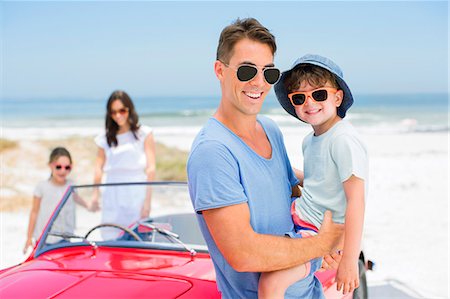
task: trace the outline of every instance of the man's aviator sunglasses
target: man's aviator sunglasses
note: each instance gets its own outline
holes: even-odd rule
[[[242,82],[246,82],[251,80],[256,76],[258,72],[258,68],[254,65],[248,64],[242,64],[235,68],[223,62],[222,63],[227,67],[233,68],[236,70],[237,78]],[[267,83],[272,85],[276,83],[279,79],[280,77],[280,71],[278,68],[272,67],[264,67],[263,69],[263,73],[265,80]]]
[[[313,99],[318,102],[322,102],[328,99],[328,92],[336,93],[338,91],[336,88],[326,87],[322,87],[308,92],[295,92],[288,94],[288,98],[289,98],[293,106],[298,106],[303,105],[307,98],[307,97],[311,97]]]

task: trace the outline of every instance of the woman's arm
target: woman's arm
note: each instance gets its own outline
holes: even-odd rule
[[[153,133],[149,133],[146,138],[144,142],[144,150],[147,162],[145,171],[147,176],[147,181],[151,182],[154,180],[155,174],[156,165],[155,144],[154,140]],[[148,186],[146,191],[146,195],[143,206],[141,212],[141,218],[145,218],[149,216],[151,209],[151,193],[152,191],[150,186]]]
[[[154,179],[156,166],[155,149],[155,144],[154,140],[153,133],[149,133],[146,138],[144,142],[144,149],[147,163],[145,171],[147,175],[147,180],[149,181],[153,181]]]

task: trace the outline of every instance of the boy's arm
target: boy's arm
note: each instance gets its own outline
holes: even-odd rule
[[[294,172],[296,177],[299,181],[298,185],[292,186],[292,190],[291,197],[300,197],[301,195],[301,191],[300,187],[303,187],[304,174],[303,171],[293,168],[293,172]]]
[[[299,184],[302,188],[303,186],[304,176],[304,172],[298,169],[294,168],[293,169],[293,170],[295,174],[295,175],[299,181]]]
[[[363,180],[353,175],[347,180],[343,184],[347,200],[347,205],[345,221],[345,226],[344,249],[342,258],[337,275],[337,286],[339,291],[343,287],[344,294],[351,291],[359,286],[358,261],[360,250],[364,220],[365,204],[365,199],[364,180]]]

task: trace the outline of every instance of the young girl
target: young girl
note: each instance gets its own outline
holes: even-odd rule
[[[72,161],[71,156],[68,150],[62,147],[57,147],[51,152],[48,164],[51,170],[51,174],[49,179],[40,182],[35,188],[31,212],[30,215],[26,243],[23,251],[25,254],[30,247],[34,247],[36,241],[39,237],[57,205],[62,198],[67,189],[73,182],[67,178],[72,169]],[[68,213],[61,218],[68,222],[73,222],[72,229],[74,225],[74,206],[72,204],[70,209],[64,209],[63,213]],[[87,208],[88,206],[86,202],[77,195],[73,198],[81,205]],[[60,224],[62,229],[68,225]]]

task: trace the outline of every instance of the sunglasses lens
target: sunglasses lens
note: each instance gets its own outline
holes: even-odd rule
[[[251,66],[245,65],[241,65],[237,70],[237,76],[240,81],[245,82],[250,80],[256,76],[257,72],[257,68]]]
[[[117,114],[124,115],[128,112],[127,108],[122,108],[118,110],[111,110],[111,115],[113,116]]]
[[[317,101],[325,101],[327,98],[327,90],[323,89],[315,91],[312,93],[312,97]]]
[[[296,94],[292,96],[292,101],[294,105],[302,105],[305,101],[305,95],[303,94]]]
[[[276,68],[270,68],[264,70],[264,76],[266,81],[270,84],[274,84],[279,80],[280,76],[280,70]]]
[[[64,167],[64,169],[68,171],[72,170],[71,169],[71,166],[69,165],[65,166]],[[55,169],[60,170],[63,168],[63,166],[61,165],[57,165],[56,164]]]

